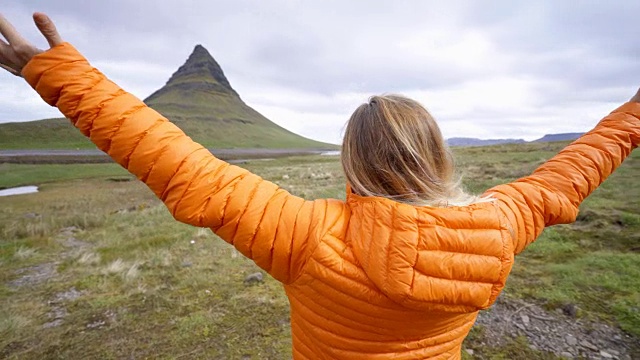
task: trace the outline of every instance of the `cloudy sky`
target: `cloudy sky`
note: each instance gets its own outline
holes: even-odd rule
[[[54,19],[64,39],[75,45],[97,67],[130,92],[143,99],[162,86],[185,60],[197,43],[206,47],[221,65],[231,83],[243,100],[273,121],[293,131],[318,140],[340,143],[343,127],[351,112],[372,94],[401,93],[421,101],[438,120],[446,137],[513,138],[535,139],[547,133],[586,131],[616,106],[631,97],[640,85],[640,27],[636,18],[640,11],[640,1],[427,1],[261,0],[103,1],[55,0],[32,2],[4,0],[0,10],[22,32],[44,49],[45,44],[31,23],[31,12],[44,11]],[[0,76],[0,122],[25,121],[59,116],[20,79],[3,72]]]

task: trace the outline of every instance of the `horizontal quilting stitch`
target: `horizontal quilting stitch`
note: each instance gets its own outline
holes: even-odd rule
[[[491,296],[492,284],[476,284],[479,289],[461,288],[453,289],[447,286],[431,285],[424,285],[421,280],[430,281],[443,281],[439,279],[416,276],[414,286],[418,289],[429,289],[432,294],[426,294],[418,290],[414,292],[413,296],[403,301],[403,306],[412,309],[421,310],[427,312],[457,314],[478,312]],[[438,290],[442,294],[434,295]]]
[[[459,327],[454,330],[432,337],[422,337],[414,339],[391,340],[387,341],[363,339],[353,338],[342,332],[338,333],[333,330],[328,328],[328,325],[322,326],[316,325],[323,322],[320,315],[307,308],[306,312],[312,316],[320,318],[314,319],[300,319],[312,323],[313,332],[323,332],[326,336],[330,336],[335,340],[340,340],[341,344],[333,342],[331,348],[349,352],[354,355],[360,354],[373,355],[396,355],[417,352],[432,351],[439,347],[449,348],[452,344],[456,344],[462,341],[462,338],[468,331],[467,327]],[[301,301],[296,305],[305,306]]]
[[[314,357],[312,358],[317,358],[317,354],[310,348],[309,344],[311,344],[314,342],[307,337],[305,332],[300,329],[297,324],[292,321],[291,325],[292,329],[291,334],[292,332],[292,337],[294,349],[294,355],[296,350],[302,355],[309,358]],[[304,339],[301,337],[304,336]]]
[[[305,205],[303,201],[295,211],[296,211],[295,217],[293,219],[291,235],[291,241],[288,245],[288,258],[288,269],[287,273],[289,278],[297,278],[296,270],[294,268],[295,264],[294,261],[293,256],[299,254],[294,254],[294,250],[296,246],[295,242],[299,241],[301,237],[297,236],[298,226],[298,219]],[[297,250],[304,254],[309,239],[303,239],[303,245],[299,246]],[[286,283],[288,283],[292,280],[287,279]],[[264,216],[264,213],[261,215]]]
[[[598,177],[601,178],[607,177],[612,171],[612,169],[606,169],[596,164],[603,161],[592,161],[586,166],[598,173]],[[605,157],[608,159],[603,163],[614,163],[615,161],[614,156],[608,151],[603,150],[599,148],[594,147],[589,144],[585,144],[586,147],[591,147],[599,154],[603,157]],[[575,149],[575,153],[586,159],[586,158],[593,157],[588,154],[584,149],[579,148]],[[590,184],[591,186],[588,191],[591,192],[596,189],[594,184]],[[606,174],[604,173],[606,170]]]
[[[328,318],[310,308],[307,304],[314,299],[305,296],[306,301],[299,301],[296,305],[305,308],[304,315],[299,321],[307,322],[315,330],[322,330],[334,336],[339,337],[350,342],[359,342],[369,347],[382,346],[382,344],[400,344],[405,345],[408,343],[417,343],[430,340],[422,336],[413,339],[404,337],[401,342],[396,338],[398,330],[391,332],[392,330],[387,327],[381,326],[377,328],[370,324],[365,323],[359,324],[355,327],[348,326],[343,323],[337,322],[333,316],[337,316],[342,320],[353,321],[336,313],[332,313],[332,317]],[[363,331],[360,327],[363,325],[370,327],[373,329],[384,329],[389,332],[386,334],[382,334]],[[374,336],[376,338],[362,338],[353,336],[353,331]],[[398,322],[394,327],[401,328],[406,328],[406,320],[403,322]],[[448,334],[444,334],[433,338],[431,341],[436,342],[438,337],[446,336]],[[383,340],[375,336],[391,337],[389,340]],[[380,324],[379,320],[374,319],[373,323]],[[318,326],[319,323],[327,324],[323,326]],[[306,318],[308,316],[314,317],[312,319]],[[335,331],[343,327],[342,331]]]
[[[509,239],[506,228],[502,233],[503,237],[503,255],[500,260],[501,264],[499,276],[499,282],[495,283],[492,287],[491,291],[491,295],[484,307],[488,307],[493,304],[496,300],[505,284],[508,274],[512,267],[514,259],[513,249],[509,245]]]
[[[498,255],[491,255],[479,254],[476,252],[464,252],[460,251],[444,250],[441,248],[421,248],[417,251],[435,251],[440,252],[444,255],[445,254],[454,254],[465,255],[482,257],[493,258],[498,258],[499,260],[500,256]]]
[[[466,254],[493,257],[499,257],[501,249],[497,249],[499,241],[499,229],[480,229],[470,230],[466,229],[462,230],[458,229],[439,227],[434,227],[427,229],[420,229],[419,237],[418,250],[442,251],[444,253]]]
[[[498,281],[498,278],[494,281],[483,281],[473,280],[455,279],[443,277],[436,276],[432,274],[428,273],[423,269],[415,267],[417,268],[414,269],[416,273],[425,277],[430,278],[448,281],[452,283],[453,284],[458,283],[462,283],[483,284],[492,285]]]
[[[172,211],[172,215],[175,217],[185,196],[191,185],[198,177],[203,171],[208,170],[203,165],[202,167],[198,167],[193,175],[189,180],[189,183],[182,190],[182,192],[177,201],[173,207]],[[178,165],[174,173],[169,180],[167,184],[167,189],[166,188],[162,195],[162,200],[165,201],[166,199],[165,195],[169,196],[168,195],[168,191],[165,191],[168,189],[171,182],[177,174],[181,173],[181,169],[188,161],[189,157],[193,156],[197,152],[204,149],[196,149],[185,157]]]
[[[86,136],[90,137],[94,127],[94,123],[97,118],[101,116],[102,110],[104,108],[105,104],[112,101],[118,97],[127,94],[123,90],[119,90],[104,99],[96,106],[98,110],[93,117],[88,120],[88,124],[86,124],[87,121],[83,121],[82,129],[79,126],[79,130]],[[77,127],[77,122],[76,125]]]
[[[327,233],[323,225],[327,217],[328,209],[329,208],[327,199],[317,199],[313,201],[313,208],[311,212],[312,216],[312,219],[309,224],[309,237],[306,241],[314,241],[311,243],[311,248],[307,250],[307,259],[312,258],[318,248],[323,242],[323,235]],[[300,270],[299,274],[295,280],[297,280],[303,277],[302,275],[306,274],[310,261],[307,260]],[[319,207],[321,207],[319,212],[318,210]],[[322,217],[317,215],[322,214]]]
[[[238,217],[237,223],[233,232],[234,239],[232,241],[234,244],[236,240],[235,238],[239,228],[243,222],[241,221],[247,212],[253,201],[257,190],[258,190],[263,180],[257,177],[255,178],[250,178],[252,187],[249,193],[247,201]],[[255,234],[257,227],[251,231]],[[271,252],[273,255],[273,245],[272,246]],[[246,177],[241,179],[244,180],[248,178]],[[246,192],[246,189],[243,189],[243,192]],[[275,241],[271,243],[275,244]]]
[[[263,207],[259,218],[253,231],[252,236],[249,242],[249,253],[248,257],[253,259],[253,247],[255,243],[256,239],[256,237],[263,223],[265,215],[267,214],[268,205],[271,200],[269,200],[269,202]],[[275,242],[276,234],[274,231],[273,238],[268,240],[271,242]],[[280,215],[278,215],[278,218],[280,218]],[[283,209],[284,205],[284,203],[282,207]],[[277,193],[273,195],[277,195]]]
[[[391,261],[390,256],[391,251],[391,246],[396,229],[396,221],[397,207],[393,206],[391,213],[391,224],[390,231],[386,240],[385,246],[383,250],[385,254],[385,265],[383,271],[388,271],[391,269],[390,265]],[[389,288],[389,283],[392,277],[388,274],[383,274],[383,291]],[[371,255],[373,247],[370,247],[369,251]],[[371,256],[368,257],[371,258]]]
[[[140,179],[141,181],[146,183],[148,178],[153,171],[160,158],[166,154],[168,150],[172,148],[171,144],[174,139],[170,140],[172,141],[167,141],[163,147],[158,152],[157,150],[156,155],[152,160],[147,172],[143,174],[142,175]],[[204,167],[208,167],[208,164],[207,166]],[[210,160],[209,163],[211,162]]]
[[[149,133],[160,126],[165,122],[160,119],[157,119],[152,125],[143,132],[139,134],[139,136],[135,141],[134,145],[131,149],[129,153],[125,155],[124,162],[124,163],[127,168],[131,158],[135,152],[140,144]]]
[[[314,276],[314,281],[318,281],[326,284],[331,287],[335,287],[341,285],[327,282],[327,277],[319,276]],[[382,296],[386,299],[394,304],[398,304],[399,305],[396,301],[392,300],[383,294],[377,289],[371,292],[376,295]],[[344,277],[344,275],[334,269],[327,267],[322,266],[322,268],[340,277]],[[444,305],[449,305],[441,302],[431,301],[421,301],[419,302],[429,305],[429,304],[437,306]],[[355,297],[349,292],[343,291],[339,289],[335,289],[338,291],[351,298]],[[397,308],[394,306],[387,307],[387,309],[395,310]],[[383,305],[377,304],[375,306],[381,306]],[[368,302],[361,298],[366,303]],[[340,287],[345,287],[343,285]]]
[[[300,207],[296,216],[296,226],[293,233],[293,241],[299,241],[299,239],[304,238],[306,242],[304,248],[304,255],[297,274],[294,274],[293,267],[294,266],[293,261],[290,265],[290,272],[294,277],[291,278],[287,284],[292,284],[302,277],[307,266],[308,261],[317,247],[321,240],[315,237],[315,234],[312,233],[312,228],[314,227],[313,216],[315,214],[317,206],[319,206],[321,200],[314,200],[309,202],[305,200],[305,203]],[[311,203],[311,209],[307,212],[313,217],[308,221],[307,228],[301,231],[304,231],[305,236],[301,237],[296,234],[296,231],[299,230],[298,219],[306,204]]]
[[[341,253],[342,257],[339,271],[343,272],[347,276],[362,283],[371,283],[370,279],[359,264],[357,259],[353,253],[352,248],[348,248],[343,252]]]
[[[419,248],[417,253],[426,252],[436,252],[441,253],[444,255],[448,254],[463,255],[474,256],[486,258],[491,258],[500,259],[501,255],[491,255],[479,254],[475,252],[464,252],[458,251],[444,250],[440,248],[433,249],[429,248]],[[498,244],[502,245],[502,241],[495,240]]]
[[[412,312],[396,304],[391,304],[389,299],[382,299],[382,301],[376,301],[376,299],[368,299],[347,293],[324,281],[320,281],[312,288],[300,289],[297,295],[307,298],[317,307],[319,311],[343,315],[346,321],[363,324],[376,328],[381,327],[381,323],[387,323],[388,326],[402,326],[406,321],[407,314],[415,314],[414,320],[418,320],[425,313],[416,312]]]
[[[79,61],[72,61],[68,62],[57,64],[42,73],[38,79],[34,88],[39,92],[43,91],[40,89],[41,85],[41,81],[44,76],[49,76],[49,73],[55,74],[58,70],[58,69],[68,65],[73,65]],[[59,107],[64,104],[59,104],[59,101],[65,88],[64,82],[57,91],[53,94],[46,94],[47,99],[42,98],[49,104],[53,106]],[[78,102],[82,99],[82,94],[81,97]],[[40,93],[44,96],[45,94]]]
[[[129,109],[125,112],[121,114],[117,120],[115,121],[115,125],[112,132],[107,137],[108,141],[105,147],[104,151],[110,154],[112,145],[113,139],[118,133],[123,125],[135,112],[140,111],[147,107],[143,104],[139,104],[141,105],[134,106]]]
[[[312,277],[316,278],[324,276],[324,272],[329,271],[336,274],[339,278],[335,278],[341,283],[336,283],[337,286],[347,282],[352,282],[375,292],[377,289],[365,272],[359,267],[350,263],[345,263],[344,259],[336,256],[336,253],[327,244],[322,244],[312,258],[314,262],[320,268],[316,269],[310,269],[309,273]]]
[[[324,239],[322,243],[323,244],[331,248],[337,254],[341,254],[348,248],[346,244],[343,242],[341,238],[335,235],[329,231],[325,234]]]
[[[460,312],[473,312],[479,310],[482,305],[486,303],[487,299],[491,297],[491,291],[495,283],[488,283],[456,282],[459,286],[452,287],[449,280],[444,280],[432,277],[418,277],[416,281],[417,286],[421,286],[421,280],[424,279],[431,283],[436,283],[428,285],[434,290],[442,293],[435,296],[445,310],[449,307],[449,311],[456,312],[458,308],[465,309]],[[413,300],[417,300],[422,301],[423,297],[417,295]],[[428,300],[433,300],[433,295],[427,297]]]
[[[87,69],[85,72],[89,71],[93,71],[93,70],[85,59],[81,59],[73,60],[67,59],[67,60],[54,63],[51,67],[44,69],[40,70],[39,75],[35,81],[35,85],[39,83],[43,75],[50,72],[57,72],[60,68],[65,66],[72,65],[72,68],[79,68],[81,67]],[[29,79],[31,83],[32,79]]]
[[[401,325],[405,322],[398,317],[404,314],[398,305],[385,298],[381,300],[371,299],[364,297],[351,294],[339,289],[329,282],[325,281],[319,281],[314,284],[314,288],[302,289],[300,293],[312,300],[317,307],[322,311],[342,313],[353,322],[356,317],[361,324],[380,324],[387,321],[391,324]],[[332,299],[317,299],[313,297],[317,295],[325,297],[332,296]],[[382,294],[374,293],[373,296],[379,296]]]
[[[73,110],[69,109],[69,110],[73,115],[76,119],[71,119],[71,120],[75,126],[76,122],[80,120],[80,117],[82,117],[82,113],[77,113],[79,112],[78,108],[80,108],[82,104],[84,106],[85,98],[88,94],[90,95],[93,93],[90,91],[86,91],[79,96],[81,97],[77,100],[75,108]],[[86,78],[92,80],[91,84],[86,87],[89,89],[94,88],[103,82],[108,80],[103,76],[97,76],[93,75]],[[94,107],[92,102],[88,108],[91,109],[96,108]],[[60,91],[64,91],[64,85]]]
[[[577,143],[578,144],[590,143],[607,146],[614,148],[631,150],[622,144],[624,142],[628,143],[633,135],[633,132],[629,131],[629,126],[633,126],[626,116],[621,116],[609,125],[606,132],[602,131],[598,131],[590,133],[599,139],[595,141],[590,138],[585,139]],[[606,140],[613,140],[613,143],[607,144],[602,138]]]
[[[126,115],[126,120],[119,124],[118,130],[110,135],[108,144],[109,148],[109,155],[124,167],[128,169],[131,155],[142,139],[147,136],[147,131],[152,127],[157,126],[165,120],[156,118],[156,113],[152,110],[146,107],[132,107],[131,112]],[[112,99],[113,102],[119,101],[117,97]],[[147,150],[156,150],[152,147],[147,147]],[[105,114],[102,118],[110,114]],[[107,107],[113,108],[112,105]],[[103,120],[95,120],[100,122]]]
[[[297,302],[295,305],[296,310],[300,315],[298,318],[298,326],[304,327],[305,338],[311,338],[310,344],[315,344],[322,348],[329,349],[339,349],[340,347],[336,345],[336,340],[342,340],[340,335],[336,334],[332,329],[327,329],[326,319],[310,309],[302,302]],[[329,348],[321,345],[324,343],[330,343],[333,345]],[[307,321],[309,317],[314,319],[311,321]],[[312,335],[312,338],[307,335]]]
[[[442,223],[444,224],[436,225],[438,227],[456,230],[466,231],[487,230],[500,230],[500,227],[498,223],[495,227],[461,227],[455,226],[449,223]]]
[[[419,251],[418,261],[414,269],[423,275],[448,280],[453,280],[465,282],[494,283],[498,280],[499,267],[501,266],[501,257],[495,257],[454,253],[428,250],[430,251]],[[462,276],[460,272],[466,272],[466,275],[474,278],[466,279],[455,276]],[[443,276],[446,271],[450,273],[452,277]]]
[[[315,258],[311,258],[309,261],[317,264],[322,269],[317,272],[309,273],[315,281],[319,281],[332,287],[335,287],[337,291],[351,298],[362,300],[363,302],[368,303],[373,300],[370,297],[362,298],[354,296],[355,291],[353,291],[355,287],[359,287],[361,289],[360,293],[367,293],[372,294],[381,299],[387,299],[367,278],[355,279],[349,277],[345,274],[332,267],[324,265]],[[396,307],[391,304],[385,308],[396,310]],[[358,281],[360,280],[367,280],[364,282]],[[349,290],[341,290],[344,288]],[[331,274],[327,274],[328,271]]]
[[[370,314],[363,314],[358,308],[354,309],[344,306],[336,302],[331,302],[331,309],[320,303],[312,296],[302,293],[298,293],[300,306],[304,307],[309,313],[302,316],[302,321],[308,322],[315,327],[317,322],[331,323],[332,331],[337,334],[336,330],[340,329],[340,336],[351,339],[362,341],[395,342],[397,334],[392,328],[400,328],[406,326],[406,320],[400,320],[380,319],[380,317]],[[319,296],[324,294],[316,291]]]
[[[629,111],[624,110],[626,111],[620,111],[614,114],[624,114],[629,116],[633,118],[633,119],[640,120],[640,115],[637,114]]]
[[[455,215],[449,215],[444,213],[439,216],[434,216],[435,220],[433,224],[420,224],[421,227],[424,226],[447,228],[459,230],[497,229],[499,229],[499,225],[494,221],[489,221],[486,218],[481,222],[468,216],[468,213],[456,218]]]
[[[537,232],[542,230],[542,226],[544,226],[544,222],[540,220],[541,218],[539,210],[536,213],[531,210],[539,208],[535,202],[538,197],[529,196],[525,196],[523,193],[522,197],[522,201],[524,205],[521,203],[517,203],[520,212],[527,215],[520,221],[524,221],[524,219],[529,219],[533,224],[526,222],[524,224],[525,231],[525,235],[527,239],[535,239],[537,236]],[[537,188],[532,191],[540,192]]]
[[[271,242],[270,251],[270,257],[269,255],[270,260],[269,269],[266,270],[270,273],[271,268],[273,265],[274,252],[276,241],[277,241],[280,227],[279,225],[275,230],[273,238],[275,240]],[[282,211],[284,211],[286,204],[290,198],[286,197],[283,205],[280,210],[280,212],[278,216],[278,222],[281,220],[282,216]]]
[[[223,200],[225,204],[222,209],[221,214],[221,219],[224,219],[226,211],[226,207],[228,203],[228,199],[235,190],[239,182],[248,174],[244,171],[229,171],[235,166],[224,163],[226,164],[220,165],[223,169],[215,176],[218,180],[214,183],[210,185],[215,189],[214,192],[217,196],[217,194],[224,189],[226,190],[226,196]]]
[[[573,175],[582,177],[581,181],[589,180],[588,174],[586,174],[582,171],[582,167],[585,165],[581,160],[579,164],[573,161],[559,161],[551,163],[553,164],[557,163],[560,168],[561,172],[557,174],[553,174],[558,180],[563,182],[567,180],[564,176],[568,173]],[[574,188],[576,194],[580,194],[585,191],[578,188]],[[582,144],[582,147],[589,147],[592,145]],[[567,170],[567,166],[571,168],[571,170]],[[574,183],[571,185],[575,186],[578,185]],[[556,187],[552,185],[552,190]],[[594,150],[599,151],[596,147]],[[537,171],[534,175],[537,175]],[[559,180],[558,177],[562,177]],[[552,164],[548,164],[548,166]]]
[[[225,165],[216,165],[216,163],[220,164],[217,159],[207,156],[203,156],[197,161],[205,163],[200,166],[195,166],[196,170],[189,176],[189,181],[180,195],[179,200],[175,203],[174,208],[179,207],[186,197],[192,186],[194,181],[201,177],[203,173],[207,173],[209,178],[215,178],[220,172],[219,167],[225,167]],[[203,227],[203,226],[210,227],[210,219],[204,219],[204,215],[210,216],[209,210],[206,206],[210,204],[213,198],[219,190],[216,186],[210,184],[206,189],[206,192],[198,194],[203,207],[201,212],[197,214],[198,224],[196,225]],[[199,151],[203,151],[206,149],[197,149],[183,158],[175,168],[179,168],[185,164],[189,157],[193,156]],[[177,172],[174,171],[169,178],[165,186],[167,191],[170,184]],[[215,173],[209,173],[213,168]]]

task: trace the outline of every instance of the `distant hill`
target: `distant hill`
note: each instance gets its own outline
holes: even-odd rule
[[[24,122],[0,124],[0,149],[95,149],[96,147],[72,125],[68,119],[62,118]]]
[[[548,142],[561,141],[574,140],[578,138],[584,134],[585,133],[561,133],[557,134],[546,134],[541,138],[533,141],[536,142]]]
[[[220,66],[203,46],[197,45],[185,63],[175,72],[164,86],[145,99],[145,103],[168,118],[193,139],[209,148],[298,148],[338,149],[336,145],[311,140],[291,132],[275,124],[243,102],[224,74]],[[57,149],[94,148],[95,146],[85,138],[65,119],[49,119],[29,122],[0,124],[0,149]]]
[[[528,143],[523,139],[483,139],[459,137],[446,139],[449,146],[458,146],[462,147],[471,146],[483,146],[503,144],[511,144]],[[559,134],[549,134],[545,135],[541,138],[531,141],[532,142],[544,142],[567,141],[574,140],[580,137],[584,133],[561,133]]]
[[[482,146],[503,144],[510,143],[525,143],[526,141],[522,139],[489,139],[483,140],[483,139],[460,137],[455,137],[447,139],[447,143],[451,146]]]

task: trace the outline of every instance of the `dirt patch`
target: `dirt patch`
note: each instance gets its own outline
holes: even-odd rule
[[[50,321],[42,325],[43,329],[57,327],[64,323],[64,318],[69,314],[65,306],[64,307],[65,303],[70,302],[76,300],[82,296],[83,292],[78,291],[73,287],[69,289],[69,290],[55,294],[52,299],[47,304],[52,308],[47,315]]]
[[[536,304],[530,303],[520,300],[501,297],[491,309],[480,313],[476,323],[483,328],[483,344],[489,347],[497,347],[502,346],[515,337],[522,336],[526,337],[532,349],[553,353],[558,356],[570,359],[615,359],[628,360],[640,358],[640,342],[635,338],[614,327],[604,323],[576,317],[576,312],[571,310],[571,306],[553,311],[549,311]]]
[[[14,271],[16,275],[22,275],[18,278],[7,283],[9,288],[17,288],[27,286],[34,286],[42,283],[54,277],[57,273],[56,267],[58,263],[50,262],[36,265]]]

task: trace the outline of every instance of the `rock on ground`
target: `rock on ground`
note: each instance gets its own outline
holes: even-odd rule
[[[538,305],[521,300],[504,297],[500,297],[494,306],[488,310],[480,312],[475,325],[484,327],[484,334],[483,339],[487,346],[496,347],[503,345],[511,339],[518,336],[525,336],[531,347],[539,350],[553,353],[566,358],[599,359],[612,359],[631,360],[640,355],[640,343],[638,339],[626,334],[622,330],[604,323],[575,317],[575,311],[565,311],[564,308],[557,312],[547,311]]]

